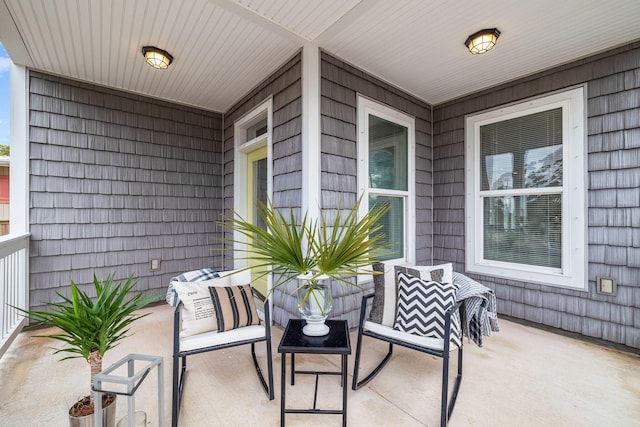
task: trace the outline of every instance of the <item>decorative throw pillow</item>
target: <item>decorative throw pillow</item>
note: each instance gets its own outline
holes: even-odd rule
[[[250,285],[238,286],[216,287],[210,287],[209,290],[215,309],[217,320],[217,328],[219,332],[222,332],[242,327],[260,324],[254,301]]]
[[[205,268],[196,270],[183,273],[171,279],[167,291],[165,299],[168,304],[176,308],[180,300],[176,292],[173,288],[173,282],[187,282],[204,281],[219,277],[219,274],[214,270],[210,268]]]
[[[217,322],[214,308],[209,291],[209,287],[214,286],[227,286],[231,284],[229,276],[224,276],[205,281],[187,282],[172,282],[173,288],[177,293],[180,300],[183,304],[182,313],[182,321],[180,337],[184,337],[217,330]]]
[[[401,271],[413,276],[418,277],[426,281],[436,281],[442,283],[453,283],[453,267],[452,263],[440,264],[442,265],[427,266],[417,265],[404,267],[400,266],[396,266],[396,274]]]
[[[400,265],[406,265],[406,262],[386,262],[384,263],[376,263],[372,265],[373,270],[381,272],[383,274],[377,274],[373,276],[374,284],[374,295],[372,305],[372,309],[369,316],[369,320],[392,328],[395,321],[396,305],[396,277],[395,266]]]
[[[457,287],[454,283],[442,283],[434,281],[424,281],[417,277],[398,272],[398,291],[397,314],[394,329],[416,335],[444,339],[445,314],[447,310],[455,304]],[[455,312],[451,319],[451,340],[457,347],[461,345],[459,317]]]
[[[369,320],[376,323],[381,324],[383,316],[384,308],[385,274],[373,274],[374,290],[374,295],[372,303],[372,308],[369,316]],[[372,269],[377,272],[384,272],[384,264],[379,262],[372,265]]]

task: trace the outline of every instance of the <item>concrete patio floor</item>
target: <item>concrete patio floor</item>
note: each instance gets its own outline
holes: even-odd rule
[[[640,426],[640,356],[611,349],[505,320],[500,318],[501,331],[486,339],[482,349],[465,340],[463,382],[449,426]],[[259,384],[251,360],[248,345],[190,357],[179,426],[277,426],[280,422],[280,377],[281,355],[276,352],[283,330],[274,326],[272,343],[276,400],[269,401]],[[60,362],[49,347],[59,345],[51,340],[31,337],[46,330],[22,332],[0,361],[0,426],[68,426],[66,411],[71,403],[89,390],[89,366],[79,358]],[[397,347],[390,362],[376,379],[358,391],[348,390],[348,425],[355,426],[436,426],[439,419],[440,359]],[[164,356],[164,379],[165,425],[170,427],[172,324],[172,308],[162,305],[146,309],[153,313],[133,325],[134,334],[105,356],[104,369],[129,353]],[[136,409],[147,411],[147,426],[158,426],[156,399],[157,379],[152,372],[136,393]],[[312,407],[314,376],[298,375],[295,386],[287,387],[287,407]],[[340,409],[341,393],[338,376],[320,377],[318,407]],[[340,415],[316,415],[286,414],[287,426],[340,426]],[[297,355],[296,368],[339,370],[339,356]],[[367,338],[362,362],[366,370],[385,352],[386,345]],[[348,362],[350,381],[354,362],[356,334],[351,331],[352,352]],[[126,414],[126,400],[119,399],[117,409],[117,420]],[[257,348],[260,363],[265,363],[265,351],[262,345]]]

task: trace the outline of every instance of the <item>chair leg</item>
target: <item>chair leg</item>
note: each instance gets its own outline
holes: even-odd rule
[[[387,353],[380,363],[365,377],[362,381],[358,382],[361,344],[361,340],[359,337],[359,342],[356,351],[356,359],[354,367],[354,375],[352,385],[352,389],[356,390],[365,385],[373,379],[384,367],[391,357],[393,352],[393,344],[389,342],[389,348]]]
[[[255,352],[255,343],[251,343],[251,353],[255,368],[259,379],[261,383],[263,388],[267,394],[270,400],[274,400],[273,383],[273,377],[270,345],[267,343],[267,359],[268,379],[269,383],[266,381],[259,365]]]
[[[447,419],[450,418],[454,408],[461,383],[462,377],[463,350],[461,346],[458,350],[458,364],[457,375],[454,383],[454,387],[452,393],[449,403],[447,415]]]
[[[179,368],[178,369],[179,361],[179,357],[174,354],[173,357],[173,367],[172,390],[172,427],[177,427],[179,399],[178,394],[178,386],[179,380],[178,376]]]
[[[361,323],[358,328],[358,332],[356,350],[354,369],[352,385],[352,390],[357,390],[358,386],[358,376],[360,360],[362,340],[362,328]]]
[[[440,426],[443,427],[447,426],[448,416],[448,382],[449,360],[449,352],[445,350],[443,357],[442,383],[441,388],[441,407]]]
[[[273,372],[272,353],[271,340],[269,336],[266,342],[267,366],[268,383],[268,387],[269,391],[268,392],[269,400],[274,400],[274,383]]]
[[[458,364],[457,373],[450,399],[448,393],[449,359],[449,353],[444,354],[443,361],[442,393],[441,402],[441,421],[440,423],[441,427],[445,427],[447,424],[450,418],[454,408],[461,383],[462,377],[462,370],[463,352],[462,347],[458,347]]]
[[[177,355],[173,355],[173,373],[172,396],[172,427],[177,427],[182,396],[186,369],[186,355],[181,358]],[[182,365],[180,368],[180,359],[182,359]]]

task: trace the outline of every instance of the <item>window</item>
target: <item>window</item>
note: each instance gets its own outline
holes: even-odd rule
[[[582,87],[503,108],[466,117],[466,262],[468,271],[513,279],[586,290],[586,242],[584,92]]]
[[[414,118],[359,96],[358,103],[359,152],[358,157],[358,180],[360,193],[364,194],[361,208],[364,212],[378,204],[388,204],[391,208],[381,221],[383,233],[395,254],[384,257],[385,260],[394,259],[414,261],[415,244],[414,169],[414,139],[415,129]]]

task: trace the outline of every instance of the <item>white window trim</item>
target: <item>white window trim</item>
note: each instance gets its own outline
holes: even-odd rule
[[[466,117],[465,122],[466,167],[465,171],[466,193],[466,270],[470,272],[579,290],[587,290],[587,267],[586,176],[587,172],[586,159],[586,129],[585,86],[576,88]],[[483,259],[483,211],[480,193],[480,168],[479,138],[480,127],[484,125],[555,108],[563,107],[563,200],[562,215],[562,268],[549,268],[511,263],[492,261]],[[535,189],[536,194],[544,192],[544,189]],[[524,190],[523,195],[531,191]]]
[[[368,183],[369,169],[369,143],[368,118],[370,114],[406,127],[408,131],[408,144],[407,151],[408,171],[407,176],[408,184],[407,191],[400,191],[386,190],[379,193],[393,196],[400,195],[406,195],[405,216],[404,220],[405,226],[404,257],[387,262],[404,261],[415,264],[415,224],[416,220],[415,209],[415,118],[384,105],[359,95],[358,100],[358,171],[357,175],[359,194],[364,196],[359,211],[360,218],[369,210],[368,201],[370,192]],[[373,189],[372,193],[377,192]]]
[[[272,199],[273,177],[273,168],[271,159],[273,158],[272,136],[273,118],[273,99],[269,98],[239,119],[234,124],[234,205],[233,209],[245,219],[248,214],[248,208],[245,197],[240,193],[243,187],[242,180],[246,175],[248,165],[247,154],[262,147],[267,146],[267,194],[270,200]],[[257,121],[256,120],[266,113],[267,120],[267,133],[253,139],[247,141],[246,136],[246,130]],[[241,268],[247,266],[247,261],[234,256],[234,268]],[[246,237],[234,230],[233,240],[239,242],[246,241]]]

